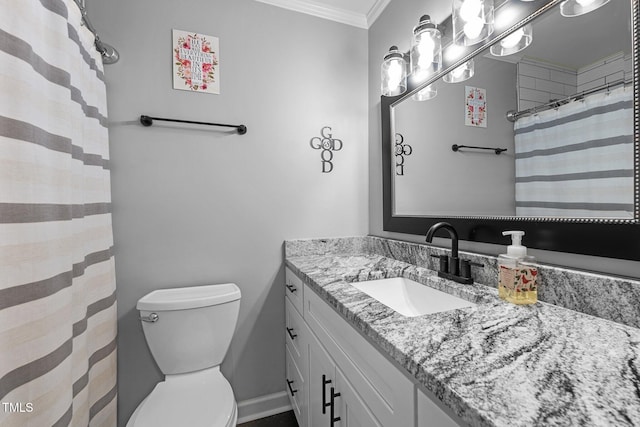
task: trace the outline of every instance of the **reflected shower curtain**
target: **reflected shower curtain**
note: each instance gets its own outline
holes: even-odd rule
[[[515,124],[516,178],[516,214],[527,216],[574,217],[607,217],[632,219],[634,198],[633,117],[633,87],[615,89],[609,93],[597,93],[550,110],[543,111],[532,116],[520,118]]]
[[[80,11],[73,0],[0,0],[0,422],[0,426],[116,426],[116,318],[115,281],[110,206],[110,179],[105,85],[101,58],[93,46],[93,35],[81,25]]]

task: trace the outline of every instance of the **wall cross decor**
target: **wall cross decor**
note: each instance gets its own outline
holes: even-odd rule
[[[333,169],[333,164],[332,162],[335,151],[340,151],[343,147],[343,140],[332,138],[331,127],[326,126],[321,129],[321,136],[311,137],[310,144],[311,148],[318,150],[322,150],[321,155],[322,173],[330,173]]]
[[[399,133],[395,133],[395,146],[396,168],[396,175],[404,175],[404,156],[408,156],[412,154],[412,148],[409,144],[405,144],[403,135]]]

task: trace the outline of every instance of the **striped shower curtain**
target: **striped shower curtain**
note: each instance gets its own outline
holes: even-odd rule
[[[106,98],[102,60],[93,46],[94,36],[82,26],[79,8],[72,0],[0,0],[0,426],[116,426],[116,314],[115,283],[110,205],[110,180]]]
[[[596,217],[633,219],[634,186],[633,129],[633,87],[623,87],[607,93],[597,93],[550,110],[543,111],[535,115],[518,119],[515,124],[516,180],[516,215],[521,216],[570,217]]]

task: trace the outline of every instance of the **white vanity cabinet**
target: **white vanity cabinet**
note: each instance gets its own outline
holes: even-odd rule
[[[293,272],[286,268],[287,285],[297,286],[296,292],[286,291],[286,353],[287,385],[292,405],[300,427],[404,427],[457,425],[417,387],[416,382],[389,360],[310,288],[303,284]],[[301,311],[296,308],[301,296]],[[450,421],[454,424],[437,424]]]
[[[309,347],[309,425],[313,426],[352,427],[356,426],[371,427],[383,427],[371,412],[342,372],[336,365],[332,358],[313,335]]]

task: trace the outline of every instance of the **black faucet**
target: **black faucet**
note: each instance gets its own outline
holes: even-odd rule
[[[471,265],[482,266],[484,265],[475,263],[466,260],[460,260],[458,254],[458,235],[454,227],[450,224],[446,222],[439,222],[430,227],[426,235],[426,242],[431,243],[435,233],[440,229],[447,231],[452,241],[451,254],[448,258],[446,255],[431,255],[440,259],[438,276],[452,280],[464,284],[472,284],[473,280],[471,276]]]

